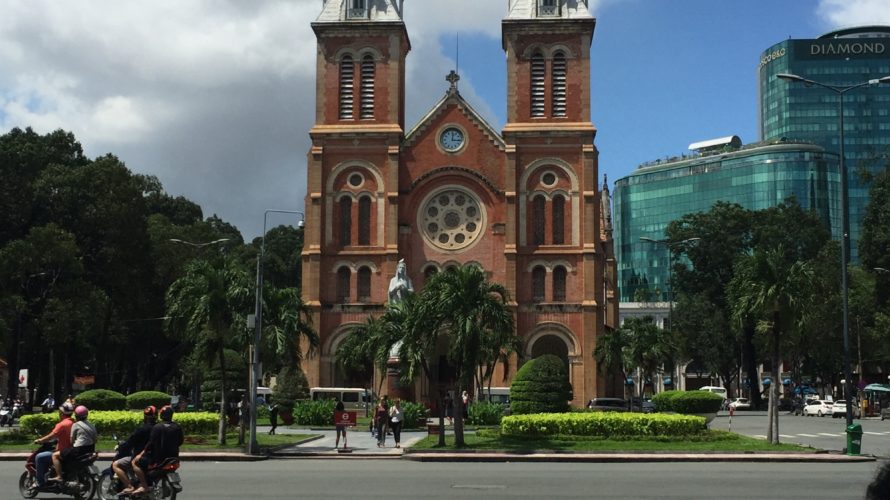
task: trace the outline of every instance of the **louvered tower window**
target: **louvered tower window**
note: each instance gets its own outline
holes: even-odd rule
[[[552,115],[555,117],[562,117],[566,116],[566,100],[567,96],[566,87],[566,60],[565,56],[562,52],[558,52],[553,56],[552,67]]]
[[[350,19],[356,19],[367,18],[368,14],[366,4],[366,0],[352,0],[348,3],[350,4],[350,8],[348,9],[347,16]]]
[[[560,245],[564,244],[565,220],[565,198],[560,195],[555,195],[552,201],[552,244],[556,245]]]
[[[358,209],[359,210],[358,219],[358,245],[370,245],[370,229],[371,225],[370,221],[371,209],[371,198],[367,196],[360,197]]]
[[[543,117],[545,113],[545,79],[546,67],[544,58],[541,53],[536,53],[532,56],[531,63],[531,117]]]
[[[352,200],[348,196],[344,196],[339,201],[339,213],[340,245],[345,247],[351,245],[352,219]]]
[[[553,285],[553,302],[564,302],[566,299],[566,289],[567,271],[565,267],[561,266],[558,266],[553,269],[552,275]]]
[[[360,119],[372,119],[374,116],[374,91],[375,69],[375,61],[371,55],[367,55],[362,59],[361,68]]]
[[[536,266],[532,271],[532,300],[536,302],[544,301],[545,297],[545,285],[546,271],[543,266]]]
[[[340,91],[339,116],[341,120],[351,120],[354,116],[354,73],[355,69],[352,57],[348,56],[344,56],[340,64]]]

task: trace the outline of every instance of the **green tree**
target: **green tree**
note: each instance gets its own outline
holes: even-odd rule
[[[769,334],[769,340],[774,381],[770,387],[768,440],[776,445],[779,441],[778,408],[781,340],[784,333],[791,332],[803,322],[810,302],[810,296],[800,291],[811,289],[814,283],[814,270],[810,262],[800,261],[789,262],[786,258],[787,250],[780,245],[772,249],[756,251],[753,255],[743,257],[736,263],[734,276],[730,284],[729,289],[733,304],[734,319],[740,324],[751,319],[756,319],[756,331],[762,334]]]
[[[604,334],[598,337],[594,353],[598,368],[604,374],[613,379],[616,372],[621,378],[620,383],[623,388],[625,385],[625,381],[628,377],[628,371],[629,363],[626,358],[626,352],[628,347],[629,341],[627,337],[627,330],[619,328],[615,330],[611,330]],[[612,380],[611,385],[613,389],[616,381]]]
[[[862,223],[859,251],[860,259],[864,268],[870,270],[877,268],[890,269],[890,165],[885,170],[875,177],[869,190],[869,201],[866,207]],[[880,272],[876,278],[876,307],[886,313],[890,304],[890,273]]]
[[[312,328],[309,308],[302,300],[297,288],[276,288],[270,285],[263,293],[263,345],[261,349],[261,361],[266,369],[274,373],[285,367],[300,367],[304,351],[311,355],[318,351],[319,339],[317,332]],[[253,331],[242,337],[242,345],[246,353],[246,347],[252,342]],[[304,349],[307,343],[309,349]]]
[[[670,332],[658,327],[651,316],[626,318],[619,330],[623,330],[623,336],[627,341],[625,349],[625,362],[627,367],[632,370],[639,370],[641,375],[639,387],[639,396],[642,397],[646,380],[651,380],[653,375],[673,359],[677,349],[673,337]]]
[[[167,313],[169,327],[203,354],[209,365],[214,356],[222,373],[226,371],[225,349],[233,342],[234,331],[245,322],[239,311],[249,310],[252,296],[248,278],[245,272],[226,261],[222,267],[215,267],[206,261],[196,260],[188,265],[183,276],[173,283],[167,293]],[[218,444],[225,444],[226,432],[225,408],[227,404],[225,377],[221,379],[221,402]]]

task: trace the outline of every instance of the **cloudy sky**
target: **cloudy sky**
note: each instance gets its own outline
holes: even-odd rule
[[[308,133],[313,121],[315,40],[309,24],[320,12],[322,0],[208,0],[133,2],[94,0],[81,2],[0,0],[0,133],[27,125],[42,133],[60,128],[74,132],[91,157],[114,152],[134,171],[158,176],[170,194],[186,196],[202,205],[206,215],[217,214],[236,225],[248,239],[261,233],[264,208],[302,210]],[[590,0],[597,23],[592,49],[592,116],[599,130],[600,170],[612,180],[625,175],[642,162],[683,152],[690,142],[738,133],[746,143],[758,140],[756,67],[762,50],[786,38],[812,38],[838,27],[890,22],[889,0]],[[500,40],[500,19],[506,14],[506,0],[405,0],[405,20],[413,48],[408,59],[407,126],[411,127],[446,91],[445,74],[456,65],[456,46],[460,47],[461,92],[498,130],[503,126],[506,104],[504,61]]]

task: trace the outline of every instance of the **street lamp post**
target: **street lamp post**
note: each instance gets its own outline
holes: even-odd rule
[[[264,223],[260,251],[257,260],[255,302],[253,352],[251,358],[250,383],[250,401],[251,409],[249,413],[249,429],[248,454],[257,454],[259,450],[256,438],[257,391],[260,378],[260,348],[262,325],[263,281],[263,266],[268,215],[272,213],[297,214],[302,217],[298,222],[298,227],[302,228],[304,224],[305,213],[300,211],[267,209],[264,213]]]
[[[848,278],[849,216],[847,171],[845,161],[844,101],[844,94],[858,88],[885,83],[890,83],[890,76],[886,76],[851,85],[830,85],[805,78],[794,74],[780,73],[776,77],[786,81],[804,83],[807,87],[816,86],[829,90],[837,94],[839,121],[839,163],[841,187],[840,200],[842,213],[841,246],[841,266],[843,318],[844,362],[844,398],[846,402],[846,426],[852,425],[853,421],[852,412],[852,386],[851,359],[849,342]]]
[[[670,288],[668,297],[669,303],[668,325],[671,330],[673,329],[672,315],[674,295],[673,286],[673,256],[672,247],[679,246],[689,243],[700,241],[700,237],[693,237],[672,243],[667,239],[658,240],[647,237],[640,237],[640,241],[645,241],[657,245],[663,245],[668,252],[669,276],[668,281]],[[674,383],[675,388],[680,381],[679,372],[679,365]]]

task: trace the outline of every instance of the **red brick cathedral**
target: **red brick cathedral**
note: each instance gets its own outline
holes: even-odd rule
[[[309,153],[302,291],[321,339],[321,354],[303,362],[311,386],[379,387],[381,373],[359,379],[343,371],[336,362],[336,350],[351,328],[384,311],[388,286],[400,259],[404,259],[416,292],[433,273],[464,264],[479,265],[492,281],[505,285],[513,298],[518,332],[525,341],[524,353],[495,375],[492,386],[508,386],[520,362],[544,354],[554,354],[566,361],[577,405],[607,392],[605,378],[598,372],[593,353],[597,338],[618,322],[608,189],[598,189],[598,152],[594,144],[596,130],[590,118],[590,47],[596,23],[584,0],[511,0],[502,25],[502,42],[507,58],[507,123],[500,133],[487,123],[459,93],[457,73],[443,79],[442,98],[410,130],[405,127],[406,60],[411,47],[403,19],[402,0],[327,0],[312,27],[317,37],[316,123],[310,132],[312,145]],[[428,400],[435,390],[423,379],[408,391],[417,400]],[[434,368],[446,380],[450,369],[443,353]]]

